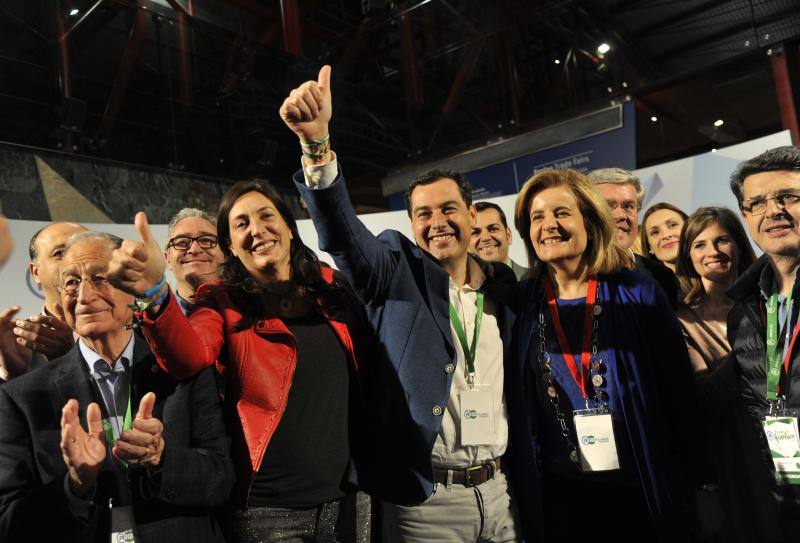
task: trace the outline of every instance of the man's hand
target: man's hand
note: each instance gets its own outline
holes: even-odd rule
[[[18,306],[13,306],[4,310],[0,315],[0,377],[6,380],[10,380],[23,374],[28,370],[28,366],[32,356],[32,351],[24,346],[18,341],[14,333],[14,316],[21,308]]]
[[[44,354],[49,361],[66,354],[75,344],[73,331],[66,323],[55,317],[36,314],[25,320],[19,319],[15,321],[15,326],[13,330],[17,343],[27,348]]]
[[[150,232],[147,218],[144,212],[138,212],[135,218],[135,225],[142,241],[125,240],[120,248],[113,251],[108,274],[109,281],[117,288],[134,296],[139,297],[160,282],[164,275],[166,267],[166,262],[162,251]]]
[[[61,422],[61,444],[62,456],[68,470],[70,488],[78,497],[85,497],[93,487],[106,456],[106,448],[103,434],[101,412],[99,406],[95,403],[91,403],[87,409],[87,419],[88,431],[84,431],[78,416],[78,402],[74,399],[70,399],[63,408]]]
[[[130,430],[124,430],[115,443],[112,452],[115,457],[131,466],[138,466],[151,469],[156,468],[160,465],[164,449],[163,430],[163,425],[159,419],[153,418],[152,413],[156,398],[154,393],[148,392],[141,400],[137,414]]]
[[[320,69],[317,81],[308,81],[291,91],[290,95],[285,100],[279,110],[280,116],[284,122],[301,140],[308,142],[321,139],[328,135],[328,125],[332,115],[332,99],[330,82],[331,76],[331,68],[328,64]]]

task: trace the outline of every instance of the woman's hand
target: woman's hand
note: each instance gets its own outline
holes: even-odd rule
[[[125,240],[120,248],[113,251],[109,267],[108,280],[118,289],[140,298],[146,292],[159,284],[165,273],[166,263],[163,253],[151,233],[145,212],[138,212],[135,218],[135,225],[142,241]]]

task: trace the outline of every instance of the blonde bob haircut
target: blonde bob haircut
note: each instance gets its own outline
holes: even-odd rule
[[[515,206],[515,226],[525,245],[532,274],[537,277],[542,271],[543,265],[536,254],[530,236],[531,221],[530,214],[531,204],[536,195],[546,189],[558,187],[567,187],[577,198],[587,234],[587,246],[583,257],[591,273],[603,275],[610,274],[624,268],[633,268],[633,258],[630,252],[616,242],[616,231],[609,206],[592,182],[580,172],[570,169],[541,171],[528,179],[519,194]]]

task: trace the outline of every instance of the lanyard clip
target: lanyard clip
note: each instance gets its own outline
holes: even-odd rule
[[[769,416],[780,416],[785,414],[785,396],[779,396],[778,399],[769,403]]]

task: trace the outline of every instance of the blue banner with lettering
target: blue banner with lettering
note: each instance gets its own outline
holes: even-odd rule
[[[473,196],[475,200],[505,195],[516,194],[528,178],[542,170],[570,168],[585,172],[604,167],[619,167],[630,171],[636,168],[635,111],[633,102],[629,101],[623,104],[623,127],[600,134],[588,137],[563,145],[469,172],[465,172],[473,187]],[[390,210],[405,209],[404,193],[400,192],[389,196]]]

